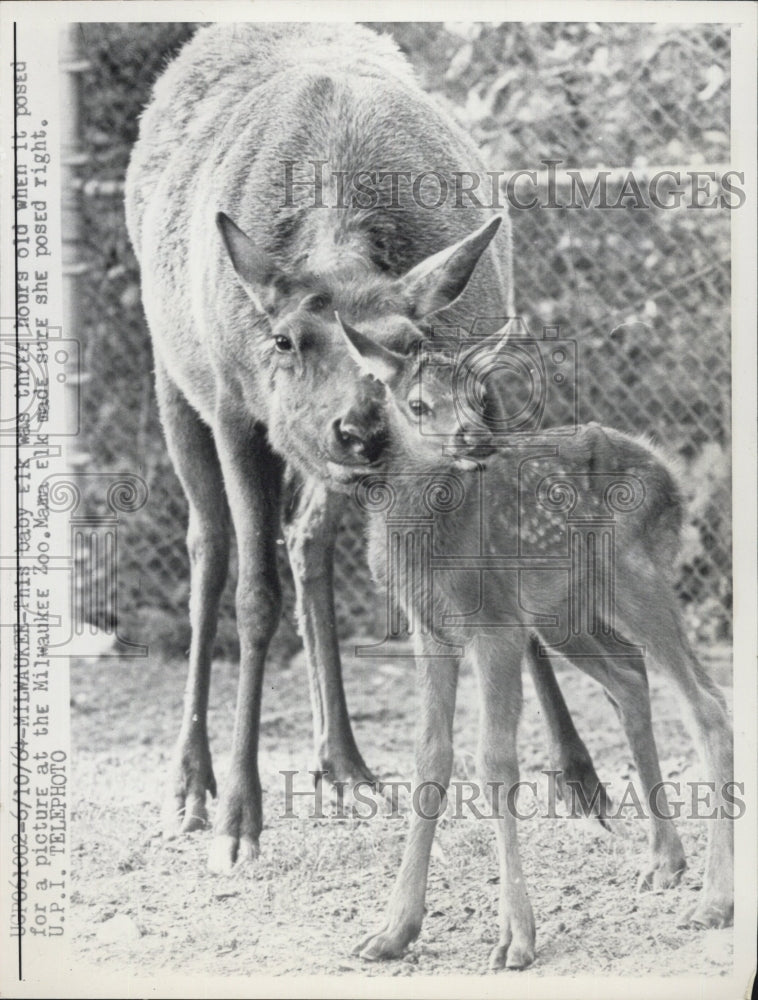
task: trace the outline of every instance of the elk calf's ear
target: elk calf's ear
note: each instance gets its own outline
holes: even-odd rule
[[[282,275],[281,270],[268,252],[261,249],[224,213],[219,212],[216,217],[216,223],[229,258],[242,285],[259,312],[265,312],[266,291],[278,276]]]
[[[520,318],[513,319],[509,318],[502,327],[482,340],[474,343],[468,350],[464,349],[459,361],[459,365],[475,366],[477,371],[485,373],[487,368],[502,360],[505,355],[508,340],[517,335],[520,329]]]
[[[452,304],[464,291],[480,258],[497,232],[502,222],[502,216],[495,216],[474,232],[451,246],[427,258],[414,267],[400,279],[401,291],[410,303],[416,316],[423,317]]]
[[[384,347],[343,321],[337,312],[334,313],[339,328],[344,336],[347,350],[362,371],[392,388],[401,376],[410,363],[408,359]]]

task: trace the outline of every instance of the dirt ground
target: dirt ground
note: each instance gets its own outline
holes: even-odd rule
[[[307,792],[312,739],[306,674],[301,655],[288,665],[271,665],[265,686],[260,763],[266,823],[260,860],[227,876],[212,876],[205,867],[210,831],[167,842],[158,833],[159,804],[171,748],[178,729],[186,665],[183,661],[99,659],[74,663],[71,676],[73,765],[72,864],[74,880],[71,914],[77,959],[111,973],[223,975],[352,973],[401,976],[485,972],[490,948],[496,940],[497,874],[492,823],[469,815],[441,821],[430,872],[426,918],[420,937],[403,960],[373,965],[350,956],[352,946],[378,922],[400,860],[406,825],[405,818],[338,818],[325,803],[325,818],[313,819],[313,798],[298,798],[294,818],[285,817],[283,770],[299,771],[293,788]],[[677,823],[690,863],[680,886],[663,894],[635,894],[635,875],[645,858],[647,824],[629,815],[611,835],[589,820],[533,818],[519,823],[522,856],[537,926],[538,959],[528,975],[672,974],[723,975],[731,969],[732,930],[700,932],[676,928],[676,915],[701,885],[707,823],[683,818]],[[358,741],[368,762],[384,779],[410,779],[413,770],[413,668],[410,659],[358,660],[345,645],[345,682]],[[620,782],[636,777],[630,753],[613,711],[595,683],[568,668],[558,674],[578,727],[615,802],[621,801]],[[656,732],[664,777],[683,782],[704,777],[670,691],[652,677]],[[209,724],[216,776],[221,786],[227,769],[237,671],[233,663],[214,663]],[[545,812],[543,769],[552,766],[534,692],[525,677],[525,704],[520,733],[521,778],[538,781],[538,811]],[[472,778],[476,731],[475,679],[465,671],[460,684],[454,778]]]

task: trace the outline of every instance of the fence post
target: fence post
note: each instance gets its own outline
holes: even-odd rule
[[[62,244],[63,336],[75,339],[80,330],[79,304],[81,294],[80,279],[90,268],[83,258],[81,194],[81,182],[78,176],[78,168],[90,159],[83,146],[80,133],[81,101],[81,74],[90,67],[90,63],[82,57],[80,47],[80,25],[68,24],[61,27],[59,39],[61,150],[61,222]],[[70,373],[66,385],[66,426],[80,430],[80,384],[87,379],[82,371]],[[77,432],[67,442],[66,452],[68,468],[76,468],[85,464],[90,458],[82,452],[80,438]]]
[[[81,342],[81,320],[80,316],[81,278],[90,268],[83,258],[82,231],[82,192],[78,169],[90,159],[81,140],[81,74],[91,66],[82,56],[80,41],[81,27],[75,23],[62,25],[59,34],[60,134],[61,152],[62,319],[63,337]],[[65,442],[64,456],[68,470],[75,471],[91,461],[81,444],[81,387],[87,377],[80,367],[78,371],[70,373],[65,386],[65,425],[73,431]],[[89,595],[82,592],[83,574],[96,572],[94,566],[83,566],[80,561],[88,555],[72,552],[71,595],[72,623],[82,620]],[[80,366],[85,355],[79,350]]]

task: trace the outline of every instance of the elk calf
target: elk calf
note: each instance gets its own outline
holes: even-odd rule
[[[593,423],[566,434],[544,432],[531,452],[512,447],[495,454],[487,420],[495,403],[471,374],[493,368],[474,353],[483,350],[495,363],[501,348],[496,338],[445,364],[437,355],[412,362],[370,343],[347,324],[342,325],[357,364],[385,381],[393,404],[389,443],[382,458],[383,471],[363,479],[356,497],[370,511],[370,562],[377,579],[390,587],[412,625],[417,658],[419,708],[415,778],[424,791],[411,821],[408,842],[383,926],[360,943],[357,952],[370,960],[397,956],[418,935],[422,920],[430,849],[453,763],[452,732],[458,665],[464,655],[474,662],[480,690],[479,777],[488,793],[515,787],[519,777],[516,736],[522,698],[521,665],[526,651],[559,743],[573,727],[549,671],[550,650],[561,653],[604,685],[625,727],[645,794],[658,806],[651,819],[650,860],[640,887],[666,888],[677,883],[685,864],[681,842],[670,820],[652,731],[646,669],[649,656],[676,686],[720,805],[724,788],[732,777],[732,739],[723,698],[698,662],[686,638],[671,579],[682,513],[678,490],[662,459],[646,444]],[[501,793],[494,802],[500,875],[500,939],[491,956],[491,967],[524,968],[535,959],[535,925],[520,862],[515,821]],[[703,892],[686,921],[697,927],[723,926],[732,920],[732,821],[726,817],[711,823]],[[526,552],[514,534],[541,511],[553,519],[546,533],[560,529],[558,548],[548,558]]]

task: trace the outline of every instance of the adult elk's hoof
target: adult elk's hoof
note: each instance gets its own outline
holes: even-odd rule
[[[208,824],[208,816],[206,806],[206,793],[210,792],[214,798],[217,793],[216,783],[212,768],[210,753],[206,747],[197,747],[180,743],[172,766],[170,780],[170,790],[164,800],[161,811],[161,827],[163,835],[166,839],[172,839],[182,834],[206,828]]]
[[[400,958],[410,943],[419,935],[420,925],[414,924],[395,924],[387,922],[380,930],[368,935],[354,948],[352,954],[369,961],[376,961]]]
[[[710,901],[704,898],[694,906],[684,910],[677,921],[678,927],[702,930],[714,928],[724,928],[733,925],[733,900]]]
[[[236,780],[233,773],[221,802],[215,824],[214,835],[209,853],[208,866],[211,871],[218,874],[228,874],[235,866],[257,859],[259,852],[259,837],[262,826],[261,793],[257,775],[245,774],[242,780]]]
[[[257,859],[260,852],[258,842],[244,837],[238,838],[227,835],[218,835],[213,838],[209,852],[208,865],[210,871],[216,874],[229,874],[236,865],[240,865]]]

